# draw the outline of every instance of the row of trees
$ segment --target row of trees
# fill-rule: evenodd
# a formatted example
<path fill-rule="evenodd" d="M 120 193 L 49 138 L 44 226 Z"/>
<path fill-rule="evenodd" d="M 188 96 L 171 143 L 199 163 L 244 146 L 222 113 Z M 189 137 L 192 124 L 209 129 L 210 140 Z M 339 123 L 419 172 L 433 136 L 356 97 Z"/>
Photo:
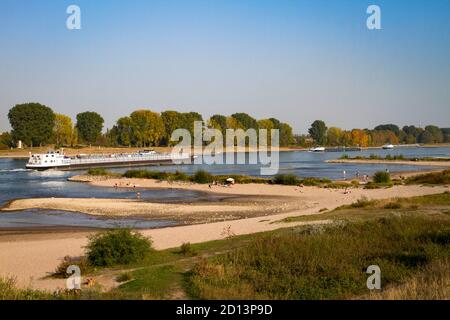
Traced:
<path fill-rule="evenodd" d="M 54 113 L 52 109 L 38 103 L 18 104 L 9 110 L 8 116 L 12 129 L 11 133 L 6 132 L 0 135 L 0 148 L 4 149 L 12 147 L 20 140 L 27 146 L 35 146 L 53 143 L 59 146 L 73 146 L 79 144 L 92 144 L 108 146 L 134 146 L 138 147 L 155 146 L 166 146 L 171 144 L 170 137 L 173 131 L 179 128 L 189 129 L 193 137 L 194 121 L 202 121 L 207 127 L 219 129 L 225 138 L 227 129 L 268 129 L 278 129 L 280 133 L 280 146 L 297 145 L 307 147 L 313 145 L 346 146 L 358 146 L 362 147 L 377 146 L 388 143 L 396 144 L 435 143 L 450 142 L 450 128 L 439 128 L 433 125 L 429 125 L 424 128 L 412 126 L 405 126 L 401 129 L 395 124 L 385 124 L 377 126 L 373 129 L 358 129 L 346 130 L 336 127 L 327 127 L 323 120 L 315 120 L 308 131 L 310 135 L 302 135 L 294 136 L 291 126 L 276 119 L 272 118 L 258 120 L 245 113 L 236 113 L 229 116 L 217 114 L 204 121 L 201 114 L 194 112 L 188 112 L 184 113 L 170 110 L 160 113 L 145 109 L 134 111 L 128 116 L 120 118 L 112 128 L 103 134 L 104 119 L 98 113 L 90 111 L 79 113 L 74 124 L 71 118 L 65 115 Z"/>
<path fill-rule="evenodd" d="M 130 116 L 120 118 L 111 130 L 107 131 L 107 139 L 111 145 L 132 146 L 137 146 L 141 147 L 150 146 L 165 146 L 173 144 L 170 140 L 171 135 L 174 130 L 182 128 L 190 131 L 192 138 L 194 134 L 194 121 L 202 121 L 207 127 L 217 129 L 221 131 L 225 140 L 227 129 L 242 129 L 245 131 L 249 129 L 258 129 L 260 128 L 269 130 L 274 129 L 280 129 L 280 146 L 289 146 L 295 142 L 292 129 L 288 124 L 282 123 L 275 118 L 258 120 L 245 113 L 236 113 L 230 116 L 226 116 L 218 114 L 214 115 L 205 122 L 203 118 L 199 113 L 193 112 L 183 113 L 171 110 L 160 113 L 153 112 L 149 110 L 138 110 L 133 112 Z"/>
<path fill-rule="evenodd" d="M 51 143 L 59 145 L 76 145 L 79 141 L 90 144 L 95 143 L 102 133 L 104 120 L 100 115 L 94 112 L 84 112 L 77 115 L 77 123 L 74 125 L 71 118 L 65 115 L 54 113 L 52 109 L 38 103 L 18 104 L 9 110 L 8 116 L 12 129 L 11 133 L 4 133 L 3 135 L 8 134 L 9 144 L 14 144 L 15 141 L 21 141 L 26 145 L 31 146 L 39 146 Z"/>
<path fill-rule="evenodd" d="M 433 125 L 429 125 L 424 128 L 412 126 L 405 126 L 400 129 L 397 125 L 389 124 L 378 125 L 373 129 L 358 129 L 346 130 L 336 127 L 327 128 L 325 122 L 321 120 L 315 120 L 308 131 L 310 137 L 313 141 L 304 136 L 296 136 L 298 144 L 309 144 L 314 143 L 319 145 L 340 146 L 358 146 L 362 147 L 375 146 L 379 146 L 387 143 L 398 144 L 413 144 L 417 143 L 428 144 L 450 142 L 450 128 L 440 128 Z"/>
<path fill-rule="evenodd" d="M 230 116 L 217 114 L 205 121 L 200 113 L 192 112 L 183 113 L 171 110 L 160 113 L 145 109 L 133 111 L 129 116 L 120 118 L 111 129 L 102 134 L 104 120 L 97 112 L 84 112 L 76 115 L 76 124 L 73 124 L 72 119 L 65 115 L 54 113 L 51 108 L 37 103 L 28 103 L 14 106 L 9 112 L 8 116 L 13 132 L 1 134 L 0 147 L 7 148 L 13 145 L 15 141 L 21 140 L 27 146 L 38 146 L 53 143 L 59 146 L 73 146 L 79 144 L 92 144 L 112 146 L 134 146 L 138 147 L 157 146 L 166 146 L 171 144 L 170 139 L 172 132 L 177 129 L 182 128 L 189 130 L 192 137 L 194 133 L 194 121 L 202 121 L 207 127 L 219 129 L 225 138 L 226 129 L 267 129 L 270 133 L 270 129 L 280 129 L 280 146 L 292 145 L 295 141 L 292 128 L 288 125 L 274 118 L 258 120 L 245 113 L 236 113 Z"/>

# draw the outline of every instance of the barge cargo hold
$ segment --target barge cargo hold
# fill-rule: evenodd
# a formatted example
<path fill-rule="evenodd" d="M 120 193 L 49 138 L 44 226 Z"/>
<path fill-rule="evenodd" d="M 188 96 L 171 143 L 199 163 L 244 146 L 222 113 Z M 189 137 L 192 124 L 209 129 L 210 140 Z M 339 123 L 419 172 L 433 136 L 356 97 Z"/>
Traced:
<path fill-rule="evenodd" d="M 194 157 L 187 153 L 158 153 L 152 150 L 146 150 L 133 153 L 129 153 L 92 155 L 79 155 L 71 157 L 65 156 L 63 152 L 57 151 L 50 151 L 45 154 L 31 154 L 26 166 L 27 169 L 42 170 L 56 169 L 59 170 L 68 170 L 87 169 L 95 167 L 101 167 L 105 168 L 120 167 L 142 166 L 149 165 L 165 165 L 186 163 L 190 163 Z"/>

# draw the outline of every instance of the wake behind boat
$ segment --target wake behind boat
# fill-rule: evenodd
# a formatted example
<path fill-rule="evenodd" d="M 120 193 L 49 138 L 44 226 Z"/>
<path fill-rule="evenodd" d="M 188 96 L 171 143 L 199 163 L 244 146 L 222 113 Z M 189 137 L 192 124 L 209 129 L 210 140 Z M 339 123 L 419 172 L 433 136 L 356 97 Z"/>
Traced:
<path fill-rule="evenodd" d="M 310 152 L 323 152 L 325 151 L 325 147 L 323 147 L 317 146 L 319 147 L 314 147 L 309 149 Z"/>
<path fill-rule="evenodd" d="M 26 166 L 27 169 L 42 170 L 54 169 L 63 170 L 83 169 L 95 167 L 121 167 L 130 166 L 153 165 L 171 164 L 184 162 L 187 163 L 194 158 L 188 153 L 158 153 L 152 150 L 145 150 L 132 153 L 108 154 L 100 154 L 86 155 L 82 154 L 71 157 L 64 155 L 63 151 L 50 151 L 45 154 L 31 154 Z"/>

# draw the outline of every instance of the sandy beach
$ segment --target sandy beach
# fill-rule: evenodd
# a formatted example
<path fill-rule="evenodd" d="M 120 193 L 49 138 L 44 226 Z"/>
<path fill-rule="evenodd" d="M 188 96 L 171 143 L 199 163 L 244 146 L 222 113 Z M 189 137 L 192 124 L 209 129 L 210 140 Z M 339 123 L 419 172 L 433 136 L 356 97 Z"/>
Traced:
<path fill-rule="evenodd" d="M 5 210 L 15 210 L 27 208 L 42 208 L 79 211 L 83 210 L 89 214 L 104 215 L 136 214 L 156 216 L 163 214 L 178 215 L 181 221 L 187 216 L 213 216 L 217 214 L 226 216 L 233 212 L 239 212 L 240 216 L 227 221 L 212 220 L 214 222 L 140 231 L 146 236 L 151 237 L 156 249 L 165 249 L 179 246 L 184 242 L 197 243 L 225 238 L 230 233 L 237 235 L 255 233 L 304 224 L 306 222 L 278 223 L 274 222 L 287 217 L 316 214 L 323 208 L 332 209 L 355 201 L 364 196 L 370 199 L 379 199 L 397 197 L 408 197 L 428 194 L 441 193 L 448 190 L 447 186 L 428 187 L 420 186 L 397 186 L 387 189 L 366 190 L 362 189 L 352 189 L 350 193 L 345 194 L 343 190 L 312 187 L 304 187 L 252 184 L 235 185 L 231 187 L 213 186 L 182 183 L 172 183 L 138 179 L 91 179 L 88 183 L 99 186 L 111 187 L 119 183 L 121 187 L 158 188 L 174 188 L 194 190 L 219 194 L 240 196 L 225 205 L 221 203 L 189 203 L 177 204 L 155 203 L 129 200 L 95 199 L 60 199 L 56 198 L 40 199 L 25 199 L 12 202 Z M 16 275 L 19 286 L 51 290 L 64 286 L 64 280 L 54 279 L 41 279 L 54 270 L 65 255 L 78 256 L 83 254 L 89 232 L 47 233 L 0 236 L 0 275 Z M 327 223 L 326 219 L 307 223 Z M 275 198 L 278 202 L 270 204 Z M 190 222 L 198 223 L 199 220 Z"/>

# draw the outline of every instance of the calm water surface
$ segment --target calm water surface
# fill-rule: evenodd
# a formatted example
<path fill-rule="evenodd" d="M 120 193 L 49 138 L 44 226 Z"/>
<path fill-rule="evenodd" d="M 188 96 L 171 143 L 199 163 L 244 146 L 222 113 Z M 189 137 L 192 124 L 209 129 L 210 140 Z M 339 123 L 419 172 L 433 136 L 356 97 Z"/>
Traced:
<path fill-rule="evenodd" d="M 85 184 L 67 181 L 68 176 L 83 173 L 79 171 L 47 171 L 41 172 L 24 170 L 26 159 L 0 159 L 0 206 L 5 205 L 8 201 L 21 198 L 63 197 L 84 198 L 136 198 L 136 192 L 128 189 L 119 189 L 95 187 Z M 328 164 L 324 160 L 337 159 L 344 153 L 338 152 L 312 153 L 300 151 L 280 152 L 280 173 L 291 173 L 303 177 L 325 177 L 333 179 L 342 179 L 344 169 L 348 178 L 352 178 L 357 173 L 371 175 L 378 170 L 403 171 L 413 171 L 426 170 L 432 168 L 422 166 L 386 164 Z M 108 228 L 116 225 L 143 228 L 157 227 L 174 224 L 170 221 L 152 221 L 137 219 L 120 219 L 108 220 L 81 214 L 44 210 L 27 210 L 13 213 L 0 213 L 0 227 L 49 226 L 87 226 Z M 151 170 L 172 171 L 178 170 L 188 173 L 192 173 L 201 168 L 215 174 L 242 174 L 256 176 L 260 176 L 260 166 L 239 164 L 231 165 L 184 165 L 176 166 L 146 167 Z M 409 157 L 450 157 L 450 147 L 426 148 L 397 148 L 393 150 L 374 149 L 355 152 L 346 152 L 350 156 L 367 156 L 374 154 L 384 157 L 388 154 Z M 141 190 L 142 200 L 171 202 L 180 201 L 190 201 L 194 199 L 211 200 L 213 196 L 199 192 L 187 190 Z M 130 168 L 110 169 L 116 172 L 124 172 Z"/>

